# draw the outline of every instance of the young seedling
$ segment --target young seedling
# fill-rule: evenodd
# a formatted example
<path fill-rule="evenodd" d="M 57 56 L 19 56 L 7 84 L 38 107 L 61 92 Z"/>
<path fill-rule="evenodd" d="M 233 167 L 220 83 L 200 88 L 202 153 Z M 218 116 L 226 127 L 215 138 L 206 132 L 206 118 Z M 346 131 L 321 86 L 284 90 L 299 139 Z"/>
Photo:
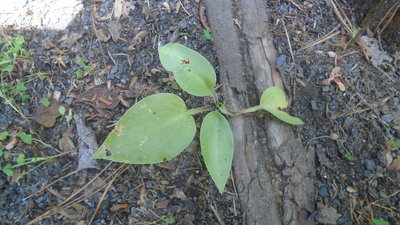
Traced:
<path fill-rule="evenodd" d="M 75 62 L 81 67 L 81 68 L 76 71 L 76 76 L 77 74 L 78 78 L 80 78 L 84 77 L 90 73 L 93 72 L 94 69 L 93 66 L 90 66 L 86 65 L 85 60 L 84 58 L 80 58 L 80 59 Z"/>
<path fill-rule="evenodd" d="M 180 44 L 171 43 L 159 48 L 159 55 L 161 63 L 166 70 L 173 72 L 176 83 L 185 91 L 192 95 L 202 97 L 211 97 L 214 101 L 214 105 L 197 108 L 188 109 L 183 100 L 177 95 L 166 93 L 151 95 L 139 101 L 122 116 L 106 139 L 93 156 L 98 159 L 103 159 L 132 164 L 148 164 L 164 162 L 178 156 L 192 141 L 196 132 L 196 125 L 193 115 L 208 112 L 201 125 L 200 132 L 200 141 L 201 151 L 207 168 L 220 193 L 223 193 L 232 165 L 234 145 L 234 137 L 229 123 L 225 116 L 239 116 L 260 110 L 268 112 L 286 123 L 298 125 L 304 123 L 299 119 L 292 116 L 283 111 L 288 105 L 284 91 L 277 87 L 270 87 L 262 94 L 259 105 L 235 112 L 231 112 L 219 101 L 215 90 L 216 84 L 216 74 L 210 63 L 200 54 Z"/>

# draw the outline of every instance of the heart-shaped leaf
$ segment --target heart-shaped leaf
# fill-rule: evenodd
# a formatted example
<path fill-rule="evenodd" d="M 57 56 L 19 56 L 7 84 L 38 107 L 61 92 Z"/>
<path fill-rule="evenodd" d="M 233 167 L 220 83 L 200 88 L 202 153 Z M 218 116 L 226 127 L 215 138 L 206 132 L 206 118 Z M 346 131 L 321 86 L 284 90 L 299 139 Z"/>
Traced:
<path fill-rule="evenodd" d="M 194 119 L 189 113 L 183 100 L 179 97 L 172 94 L 164 93 L 150 96 L 143 99 L 130 108 L 121 118 L 100 147 L 92 157 L 132 164 L 147 164 L 163 162 L 173 158 L 183 151 L 191 142 L 194 137 L 196 131 L 196 127 Z"/>
<path fill-rule="evenodd" d="M 279 119 L 287 123 L 295 125 L 300 125 L 305 123 L 300 119 L 296 117 L 291 116 L 285 112 L 278 109 L 282 109 L 287 108 L 288 104 L 284 91 L 281 88 L 272 86 L 266 89 L 262 95 L 260 101 L 260 107 L 265 110 L 272 114 Z"/>
<path fill-rule="evenodd" d="M 214 88 L 216 83 L 216 75 L 214 69 L 207 59 L 195 51 L 180 44 L 174 43 L 170 43 L 163 46 L 158 49 L 161 63 L 166 70 L 173 72 L 176 81 L 182 89 L 191 94 L 197 96 L 214 96 L 215 94 Z"/>
<path fill-rule="evenodd" d="M 233 141 L 233 135 L 229 123 L 223 115 L 217 111 L 214 111 L 207 114 L 202 123 L 200 133 L 200 141 L 202 154 L 206 165 L 208 170 L 220 193 L 223 193 L 231 168 L 232 163 L 234 146 Z"/>

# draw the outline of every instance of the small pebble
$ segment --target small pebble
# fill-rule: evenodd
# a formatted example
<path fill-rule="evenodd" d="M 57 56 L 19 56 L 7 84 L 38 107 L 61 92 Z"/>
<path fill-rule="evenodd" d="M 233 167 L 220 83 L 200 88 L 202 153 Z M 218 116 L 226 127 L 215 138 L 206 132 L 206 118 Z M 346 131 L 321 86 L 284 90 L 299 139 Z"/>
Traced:
<path fill-rule="evenodd" d="M 388 123 L 391 123 L 393 119 L 392 120 L 392 115 L 390 114 L 385 114 L 381 116 L 381 119 Z"/>
<path fill-rule="evenodd" d="M 328 188 L 327 189 L 326 185 L 324 185 L 320 187 L 318 191 L 318 193 L 321 197 L 325 197 L 329 195 Z"/>
<path fill-rule="evenodd" d="M 311 102 L 311 106 L 312 110 L 318 111 L 319 109 L 317 102 L 315 100 L 311 100 L 310 104 Z"/>
<path fill-rule="evenodd" d="M 286 62 L 286 57 L 287 59 L 286 55 L 281 55 L 277 57 L 276 62 L 276 66 L 279 67 L 285 64 Z"/>
<path fill-rule="evenodd" d="M 374 171 L 376 167 L 375 162 L 376 161 L 372 160 L 368 159 L 367 161 L 366 159 L 365 165 L 366 169 L 372 171 Z"/>

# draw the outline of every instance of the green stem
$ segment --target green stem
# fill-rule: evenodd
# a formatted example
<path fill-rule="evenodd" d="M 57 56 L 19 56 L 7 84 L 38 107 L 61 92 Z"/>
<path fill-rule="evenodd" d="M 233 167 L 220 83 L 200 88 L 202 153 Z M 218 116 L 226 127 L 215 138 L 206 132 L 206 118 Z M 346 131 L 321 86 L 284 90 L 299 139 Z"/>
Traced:
<path fill-rule="evenodd" d="M 262 107 L 258 105 L 245 109 L 234 112 L 230 111 L 222 104 L 219 104 L 218 102 L 217 106 L 221 113 L 222 113 L 229 116 L 237 116 L 245 114 L 252 113 L 254 112 L 262 109 Z"/>
<path fill-rule="evenodd" d="M 202 107 L 190 109 L 189 108 L 188 112 L 190 115 L 194 115 L 196 114 L 210 111 L 214 109 L 214 106 L 204 106 L 206 107 Z"/>

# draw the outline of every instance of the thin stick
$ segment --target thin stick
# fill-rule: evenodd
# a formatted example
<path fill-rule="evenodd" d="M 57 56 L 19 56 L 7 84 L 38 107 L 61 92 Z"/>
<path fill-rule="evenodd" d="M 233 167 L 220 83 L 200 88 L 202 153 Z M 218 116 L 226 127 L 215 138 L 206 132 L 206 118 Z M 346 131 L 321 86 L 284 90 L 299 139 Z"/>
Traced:
<path fill-rule="evenodd" d="M 290 40 L 289 35 L 284 22 L 282 22 L 286 36 L 288 43 L 290 52 L 293 62 L 294 64 L 295 62 L 295 60 L 293 52 L 292 47 Z"/>
<path fill-rule="evenodd" d="M 78 172 L 80 170 L 76 170 L 74 171 L 73 171 L 70 173 L 62 177 L 57 179 L 51 183 L 43 187 L 38 191 L 30 195 L 23 199 L 24 201 L 39 193 L 56 183 L 61 180 L 65 179 L 65 178 L 74 174 Z"/>
<path fill-rule="evenodd" d="M 127 164 L 123 164 L 116 170 L 118 171 L 116 175 L 117 176 L 114 176 L 105 189 L 101 197 L 93 214 L 90 221 L 89 221 L 88 225 L 90 225 L 94 219 L 97 213 L 100 208 L 100 207 L 106 196 L 111 186 L 117 177 L 119 177 L 128 167 L 128 165 Z"/>

